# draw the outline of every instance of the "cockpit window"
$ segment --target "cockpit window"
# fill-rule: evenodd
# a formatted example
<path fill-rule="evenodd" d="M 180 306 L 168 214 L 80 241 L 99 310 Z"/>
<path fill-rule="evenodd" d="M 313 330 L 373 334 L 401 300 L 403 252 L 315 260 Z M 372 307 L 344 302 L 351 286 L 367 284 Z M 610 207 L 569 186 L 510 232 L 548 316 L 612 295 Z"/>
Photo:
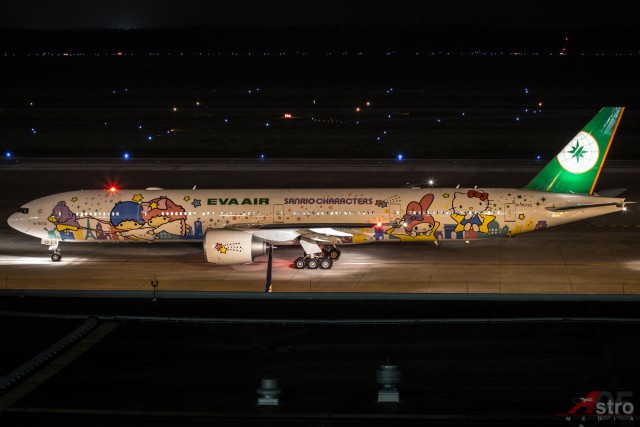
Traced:
<path fill-rule="evenodd" d="M 17 211 L 18 213 L 27 214 L 29 213 L 29 208 L 25 207 L 20 207 Z"/>

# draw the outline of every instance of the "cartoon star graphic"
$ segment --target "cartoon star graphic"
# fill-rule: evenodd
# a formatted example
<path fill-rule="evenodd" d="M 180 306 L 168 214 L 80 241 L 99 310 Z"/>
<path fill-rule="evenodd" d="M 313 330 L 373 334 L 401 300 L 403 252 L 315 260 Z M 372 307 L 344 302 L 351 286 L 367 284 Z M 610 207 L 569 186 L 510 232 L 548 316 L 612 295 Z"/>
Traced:
<path fill-rule="evenodd" d="M 482 220 L 482 224 L 479 228 L 479 231 L 485 233 L 489 233 L 488 225 L 495 220 L 496 216 L 487 214 L 479 214 L 479 215 Z"/>
<path fill-rule="evenodd" d="M 189 201 L 190 200 L 190 196 L 186 196 L 182 199 L 185 201 Z"/>
<path fill-rule="evenodd" d="M 443 198 L 449 198 L 449 193 L 444 193 L 443 196 Z"/>
<path fill-rule="evenodd" d="M 191 203 L 194 207 L 198 207 L 201 206 L 201 200 L 198 199 L 194 199 L 192 203 Z"/>
<path fill-rule="evenodd" d="M 377 205 L 375 206 L 381 207 L 382 201 L 383 200 L 376 200 L 375 204 Z"/>
<path fill-rule="evenodd" d="M 219 249 L 219 252 L 225 254 L 227 252 L 227 248 L 223 246 Z"/>
<path fill-rule="evenodd" d="M 482 222 L 479 226 L 478 231 L 484 233 L 489 233 L 488 225 L 495 220 L 496 216 L 487 214 L 480 213 L 478 216 Z M 465 227 L 462 223 L 465 219 L 465 215 L 463 215 L 456 213 L 451 214 L 451 216 L 456 222 L 457 224 L 454 232 L 464 231 Z"/>
<path fill-rule="evenodd" d="M 71 200 L 72 202 L 76 202 L 77 201 L 77 197 L 72 197 Z"/>
<path fill-rule="evenodd" d="M 465 216 L 460 214 L 454 213 L 450 215 L 456 222 L 457 224 L 455 229 L 454 232 L 464 231 L 464 227 L 461 223 L 465 218 Z"/>
<path fill-rule="evenodd" d="M 220 251 L 220 250 L 223 246 L 222 244 L 218 243 L 215 245 L 215 249 L 219 251 Z"/>
<path fill-rule="evenodd" d="M 387 201 L 382 201 L 381 206 L 379 207 L 386 208 L 388 205 Z"/>
<path fill-rule="evenodd" d="M 525 218 L 525 214 L 521 213 L 521 215 L 520 213 L 518 217 L 520 220 L 524 220 Z"/>
<path fill-rule="evenodd" d="M 157 202 L 154 201 L 149 204 L 150 209 L 157 209 L 158 207 L 158 206 Z"/>
<path fill-rule="evenodd" d="M 134 194 L 133 198 L 132 196 L 132 201 L 137 202 L 137 203 L 141 202 L 143 198 L 142 194 Z"/>

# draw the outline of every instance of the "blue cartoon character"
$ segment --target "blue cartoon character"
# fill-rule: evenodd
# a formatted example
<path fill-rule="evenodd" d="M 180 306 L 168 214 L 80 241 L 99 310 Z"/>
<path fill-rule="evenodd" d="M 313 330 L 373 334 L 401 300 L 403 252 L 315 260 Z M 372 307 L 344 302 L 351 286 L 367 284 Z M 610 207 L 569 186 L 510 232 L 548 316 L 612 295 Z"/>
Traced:
<path fill-rule="evenodd" d="M 490 215 L 483 213 L 489 209 L 489 193 L 480 190 L 480 191 L 474 189 L 466 192 L 455 192 L 452 202 L 452 207 L 454 212 L 451 216 L 457 223 L 454 232 L 465 231 L 478 231 L 488 233 L 488 224 L 494 220 L 495 216 Z"/>
<path fill-rule="evenodd" d="M 374 235 L 375 240 L 384 240 L 385 233 L 384 231 L 384 227 L 381 225 L 376 224 L 376 225 L 373 226 L 374 230 Z"/>
<path fill-rule="evenodd" d="M 48 221 L 55 224 L 57 231 L 77 231 L 80 226 L 77 220 L 76 216 L 66 204 L 67 203 L 63 201 L 59 201 L 52 211 L 49 217 L 48 216 Z"/>
<path fill-rule="evenodd" d="M 115 228 L 117 234 L 125 238 L 129 238 L 135 240 L 155 240 L 156 236 L 150 232 L 154 229 L 145 226 L 144 220 L 142 216 L 142 206 L 136 202 L 130 201 L 116 203 L 111 212 L 111 223 Z"/>

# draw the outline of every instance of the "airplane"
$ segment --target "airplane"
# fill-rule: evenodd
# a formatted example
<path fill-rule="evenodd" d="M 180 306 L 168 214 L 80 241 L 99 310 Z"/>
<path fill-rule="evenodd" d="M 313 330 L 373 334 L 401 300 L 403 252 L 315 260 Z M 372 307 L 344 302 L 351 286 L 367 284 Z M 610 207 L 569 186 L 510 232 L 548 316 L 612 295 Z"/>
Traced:
<path fill-rule="evenodd" d="M 374 188 L 245 190 L 241 189 L 170 189 L 154 188 L 127 190 L 114 187 L 97 190 L 78 190 L 46 196 L 26 203 L 8 218 L 9 225 L 20 232 L 39 238 L 52 251 L 51 258 L 55 263 L 62 259 L 60 242 L 178 242 L 203 241 L 206 262 L 220 265 L 252 263 L 256 257 L 272 253 L 273 245 L 300 244 L 305 253 L 293 261 L 296 269 L 330 269 L 341 254 L 338 246 L 374 242 L 442 242 L 452 240 L 466 241 L 503 236 L 512 236 L 597 216 L 625 210 L 625 199 L 617 197 L 621 192 L 595 194 L 594 190 L 625 107 L 604 107 L 524 188 Z"/>

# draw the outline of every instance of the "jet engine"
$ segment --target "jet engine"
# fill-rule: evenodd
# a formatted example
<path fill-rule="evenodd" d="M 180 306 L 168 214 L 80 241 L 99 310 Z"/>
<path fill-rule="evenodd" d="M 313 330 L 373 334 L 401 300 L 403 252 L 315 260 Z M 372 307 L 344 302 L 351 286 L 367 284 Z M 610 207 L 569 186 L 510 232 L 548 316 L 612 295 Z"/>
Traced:
<path fill-rule="evenodd" d="M 255 257 L 267 254 L 267 242 L 254 236 L 252 233 L 243 231 L 215 229 L 216 230 L 209 230 L 205 233 L 204 244 L 204 251 L 207 262 L 222 265 L 240 264 L 249 263 L 253 261 Z"/>

